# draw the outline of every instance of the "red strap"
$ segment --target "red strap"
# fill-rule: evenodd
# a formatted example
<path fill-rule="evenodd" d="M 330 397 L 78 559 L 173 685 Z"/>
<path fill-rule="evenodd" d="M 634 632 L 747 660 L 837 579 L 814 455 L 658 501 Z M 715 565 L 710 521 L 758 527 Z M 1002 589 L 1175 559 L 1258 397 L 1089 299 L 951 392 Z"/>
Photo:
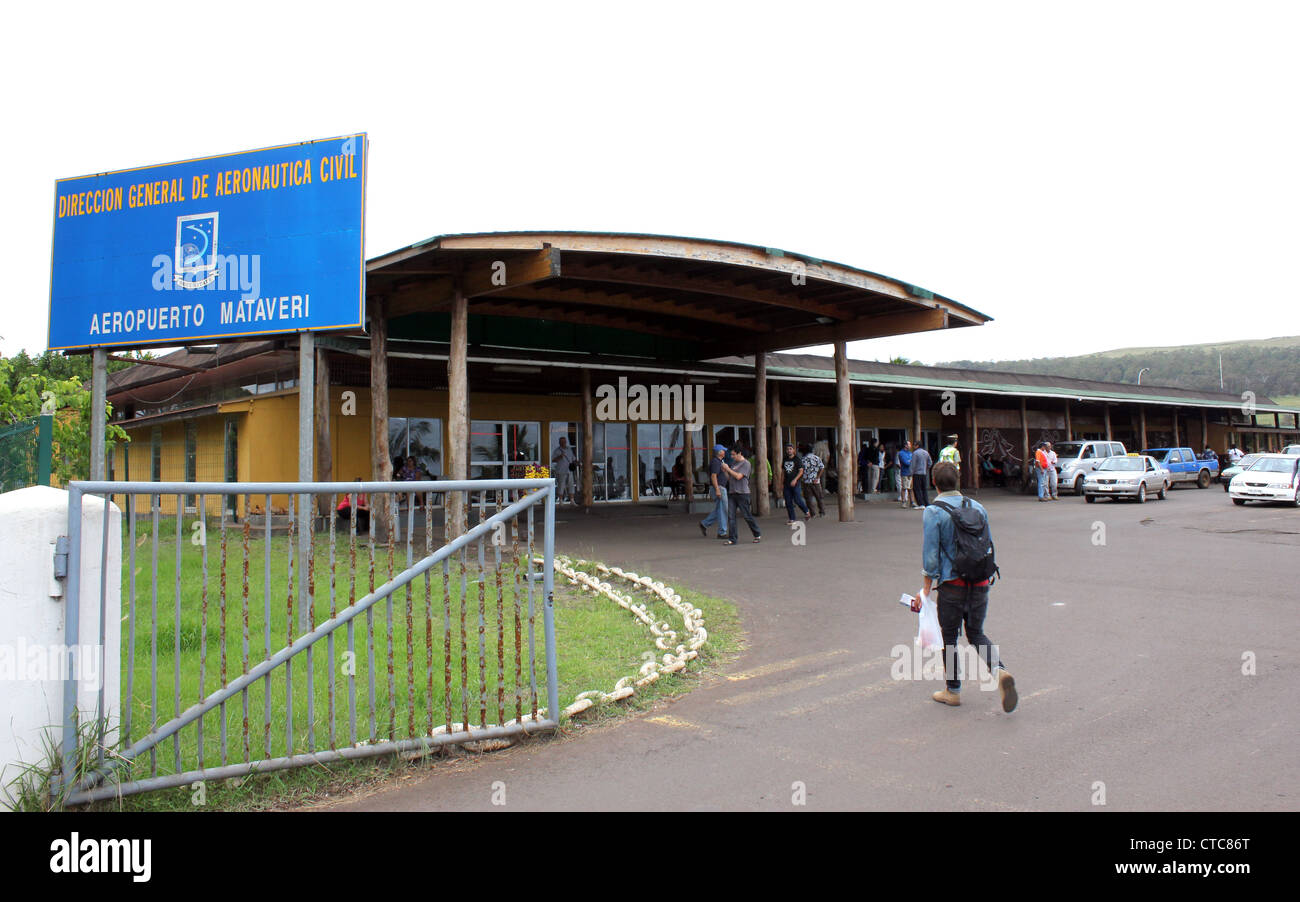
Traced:
<path fill-rule="evenodd" d="M 977 587 L 990 586 L 990 579 L 986 579 L 982 581 L 974 583 L 969 583 L 963 579 L 959 578 L 955 578 L 948 581 L 948 584 L 964 588 L 972 586 Z"/>

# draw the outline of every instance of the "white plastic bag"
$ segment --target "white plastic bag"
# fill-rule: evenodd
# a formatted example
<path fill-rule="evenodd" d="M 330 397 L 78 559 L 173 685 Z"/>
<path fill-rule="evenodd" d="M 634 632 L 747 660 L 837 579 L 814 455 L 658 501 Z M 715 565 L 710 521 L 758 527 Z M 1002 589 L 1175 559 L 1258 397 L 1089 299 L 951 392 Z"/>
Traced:
<path fill-rule="evenodd" d="M 937 613 L 937 605 L 932 593 L 921 595 L 921 609 L 918 615 L 918 632 L 916 640 L 922 651 L 930 651 L 943 648 L 943 641 Z"/>

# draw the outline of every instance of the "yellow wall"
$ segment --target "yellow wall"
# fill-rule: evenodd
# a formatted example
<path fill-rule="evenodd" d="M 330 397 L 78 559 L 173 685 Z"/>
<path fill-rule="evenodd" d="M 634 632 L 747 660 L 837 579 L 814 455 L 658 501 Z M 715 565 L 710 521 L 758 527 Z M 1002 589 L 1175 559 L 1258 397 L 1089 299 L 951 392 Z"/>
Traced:
<path fill-rule="evenodd" d="M 207 481 L 224 481 L 224 441 L 226 420 L 234 418 L 238 429 L 237 479 L 242 482 L 296 481 L 298 393 L 291 391 L 223 404 L 217 412 L 194 418 L 198 425 L 197 479 Z M 334 480 L 371 479 L 370 444 L 371 407 L 368 389 L 333 386 L 330 391 L 330 438 Z M 581 422 L 580 398 L 508 394 L 474 394 L 470 400 L 470 419 L 540 421 L 544 459 L 556 442 L 549 432 L 549 422 Z M 449 444 L 447 433 L 447 392 L 398 389 L 390 391 L 390 416 L 434 418 L 442 420 L 444 454 Z M 130 454 L 130 478 L 142 481 L 150 480 L 151 427 L 126 425 L 133 439 L 126 451 L 118 448 L 113 477 L 124 479 L 123 459 Z M 162 424 L 162 480 L 184 481 L 185 420 Z M 912 439 L 913 411 L 859 407 L 855 411 L 857 428 L 892 428 L 905 430 Z M 783 406 L 781 413 L 782 426 L 835 427 L 836 409 L 830 404 L 819 406 Z M 709 403 L 706 396 L 704 419 L 708 426 L 723 425 L 753 426 L 753 403 Z M 922 429 L 942 432 L 954 426 L 934 410 L 922 409 Z M 1183 419 L 1182 443 L 1200 444 L 1200 423 L 1198 415 Z M 1073 433 L 1103 431 L 1102 417 L 1073 416 Z M 1228 428 L 1210 424 L 1211 446 L 1226 451 Z M 1152 414 L 1147 417 L 1148 432 L 1170 429 L 1170 416 Z M 1128 412 L 1112 413 L 1112 429 L 1132 429 Z M 288 497 L 280 494 L 272 497 L 273 510 L 287 509 Z M 162 512 L 175 514 L 174 499 L 164 499 Z M 696 434 L 696 447 L 708 445 L 708 434 Z M 207 505 L 211 515 L 219 508 L 216 498 L 209 498 Z M 255 496 L 252 503 L 259 508 L 265 501 Z M 635 481 L 638 468 L 634 465 L 630 473 Z"/>

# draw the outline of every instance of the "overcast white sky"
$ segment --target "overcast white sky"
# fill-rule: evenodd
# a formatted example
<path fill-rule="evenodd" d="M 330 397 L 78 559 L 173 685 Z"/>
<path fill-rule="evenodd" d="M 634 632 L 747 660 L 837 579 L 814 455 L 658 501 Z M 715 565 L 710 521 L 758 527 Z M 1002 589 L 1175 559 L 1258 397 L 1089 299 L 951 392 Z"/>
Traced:
<path fill-rule="evenodd" d="M 972 306 L 997 320 L 983 328 L 855 343 L 849 353 L 862 358 L 980 359 L 1071 354 L 1139 344 L 1173 344 L 1300 334 L 1300 300 L 1293 268 L 1300 229 L 1299 4 L 1250 2 L 713 4 L 310 4 L 287 10 L 264 1 L 188 9 L 174 4 L 16 5 L 8 9 L 0 61 L 9 138 L 0 141 L 5 191 L 0 260 L 10 281 L 0 320 L 3 353 L 46 348 L 54 179 L 366 130 L 371 140 L 367 235 L 369 257 L 439 233 L 523 229 L 613 230 L 701 236 L 784 248 L 902 278 Z"/>

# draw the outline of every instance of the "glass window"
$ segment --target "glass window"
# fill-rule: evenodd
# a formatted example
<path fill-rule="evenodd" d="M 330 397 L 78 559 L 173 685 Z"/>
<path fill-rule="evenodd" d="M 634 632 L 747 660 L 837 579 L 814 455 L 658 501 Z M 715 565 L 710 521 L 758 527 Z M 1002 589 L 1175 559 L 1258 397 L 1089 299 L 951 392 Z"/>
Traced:
<path fill-rule="evenodd" d="M 596 500 L 627 500 L 631 498 L 630 468 L 631 450 L 628 443 L 628 424 L 614 422 L 594 423 L 595 464 L 594 487 Z"/>
<path fill-rule="evenodd" d="M 540 463 L 540 422 L 473 421 L 471 425 L 470 444 L 470 479 L 523 478 L 527 465 Z"/>
<path fill-rule="evenodd" d="M 444 471 L 442 447 L 443 437 L 442 420 L 437 418 L 411 418 L 407 420 L 406 432 L 407 440 L 406 455 L 415 457 L 422 471 L 432 479 L 440 477 Z"/>
<path fill-rule="evenodd" d="M 237 422 L 232 418 L 225 421 L 225 443 L 224 482 L 238 482 L 238 437 Z M 231 514 L 235 513 L 236 496 L 232 494 L 224 495 L 226 510 Z"/>
<path fill-rule="evenodd" d="M 153 427 L 151 431 L 151 481 L 157 482 L 161 481 L 161 459 L 162 455 L 161 440 L 162 427 Z"/>
<path fill-rule="evenodd" d="M 722 444 L 729 449 L 734 447 L 738 444 L 748 453 L 752 453 L 754 446 L 752 426 L 727 425 L 715 425 L 713 429 L 713 441 L 709 444 Z"/>
<path fill-rule="evenodd" d="M 470 432 L 469 476 L 473 479 L 497 479 L 502 477 L 504 445 L 501 422 L 472 421 Z"/>
<path fill-rule="evenodd" d="M 193 482 L 197 480 L 197 423 L 191 420 L 186 422 L 185 426 L 184 471 L 184 479 L 188 482 Z M 185 506 L 189 509 L 195 509 L 197 502 L 196 495 L 188 494 L 185 498 Z"/>
<path fill-rule="evenodd" d="M 539 457 L 540 441 L 540 424 L 536 422 L 521 422 L 517 423 L 505 423 L 503 430 L 506 441 L 508 458 L 510 465 L 509 478 L 525 478 L 527 465 L 540 463 Z"/>
<path fill-rule="evenodd" d="M 661 495 L 665 484 L 663 458 L 664 454 L 661 436 L 660 423 L 637 424 L 638 477 L 639 496 L 643 498 Z"/>

